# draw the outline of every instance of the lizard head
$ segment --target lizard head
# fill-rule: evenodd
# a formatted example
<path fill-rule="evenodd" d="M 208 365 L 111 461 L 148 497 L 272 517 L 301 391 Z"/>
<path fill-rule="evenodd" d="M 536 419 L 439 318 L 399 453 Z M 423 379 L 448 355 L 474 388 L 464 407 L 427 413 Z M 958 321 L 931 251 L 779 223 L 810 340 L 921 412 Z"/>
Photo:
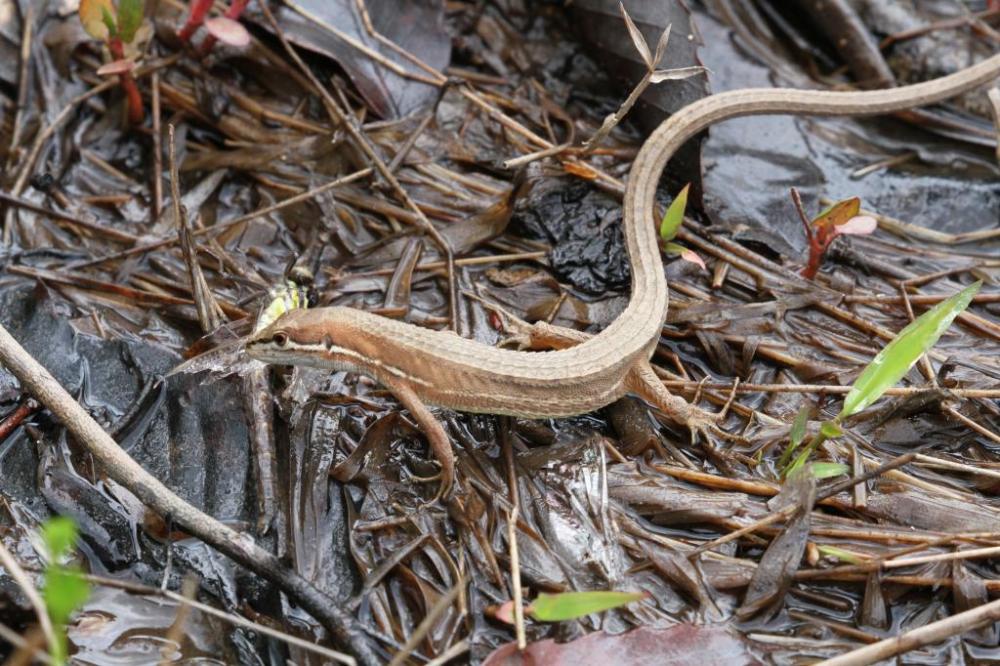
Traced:
<path fill-rule="evenodd" d="M 318 308 L 314 309 L 293 309 L 281 316 L 269 326 L 250 337 L 246 344 L 246 351 L 250 357 L 267 363 L 285 365 L 303 365 L 341 369 L 350 369 L 355 363 L 344 363 L 352 358 L 341 358 L 346 352 L 349 357 L 356 354 L 338 345 L 333 341 L 343 336 L 338 335 L 339 330 L 337 312 L 340 308 Z"/>

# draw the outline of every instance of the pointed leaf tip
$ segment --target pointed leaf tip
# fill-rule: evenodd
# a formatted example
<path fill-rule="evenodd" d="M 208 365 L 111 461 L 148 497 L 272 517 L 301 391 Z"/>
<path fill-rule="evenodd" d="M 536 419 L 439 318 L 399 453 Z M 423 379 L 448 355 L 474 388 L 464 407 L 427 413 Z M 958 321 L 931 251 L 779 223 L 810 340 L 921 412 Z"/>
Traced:
<path fill-rule="evenodd" d="M 899 382 L 920 357 L 934 345 L 956 317 L 965 310 L 982 285 L 982 281 L 977 281 L 932 308 L 905 327 L 885 348 L 880 351 L 862 372 L 845 399 L 839 418 L 845 418 L 861 411 L 879 399 L 887 389 Z"/>
<path fill-rule="evenodd" d="M 690 182 L 680 190 L 668 208 L 664 216 L 660 226 L 660 235 L 663 240 L 668 241 L 672 240 L 676 235 L 683 221 L 684 215 L 686 208 L 690 186 Z"/>
<path fill-rule="evenodd" d="M 653 70 L 655 67 L 654 61 L 644 37 L 629 15 L 623 3 L 619 1 L 619 7 L 630 36 L 637 51 L 649 70 Z"/>

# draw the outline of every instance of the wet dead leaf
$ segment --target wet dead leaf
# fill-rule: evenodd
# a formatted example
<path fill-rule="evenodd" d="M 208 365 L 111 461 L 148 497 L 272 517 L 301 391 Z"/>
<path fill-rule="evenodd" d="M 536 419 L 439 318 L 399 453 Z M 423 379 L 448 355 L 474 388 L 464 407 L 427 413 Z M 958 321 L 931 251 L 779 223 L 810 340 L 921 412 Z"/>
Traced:
<path fill-rule="evenodd" d="M 746 645 L 722 625 L 704 626 L 682 624 L 666 629 L 641 628 L 624 634 L 610 635 L 601 631 L 567 643 L 556 643 L 553 639 L 531 643 L 523 654 L 518 652 L 516 644 L 510 643 L 494 651 L 484 662 L 484 666 L 519 666 L 523 664 L 545 664 L 549 666 L 602 666 L 606 664 L 625 664 L 654 663 L 660 666 L 703 666 L 707 664 L 747 665 L 760 663 L 749 652 Z"/>

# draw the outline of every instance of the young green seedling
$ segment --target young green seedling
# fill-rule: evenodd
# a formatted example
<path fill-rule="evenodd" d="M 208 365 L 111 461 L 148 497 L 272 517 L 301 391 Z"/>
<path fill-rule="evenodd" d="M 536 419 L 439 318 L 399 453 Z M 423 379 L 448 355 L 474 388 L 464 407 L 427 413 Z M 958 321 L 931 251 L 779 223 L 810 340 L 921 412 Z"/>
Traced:
<path fill-rule="evenodd" d="M 847 418 L 861 411 L 882 397 L 886 390 L 898 383 L 923 354 L 931 348 L 959 314 L 966 309 L 982 285 L 980 280 L 942 301 L 909 324 L 884 348 L 875 356 L 858 377 L 847 396 L 840 412 L 834 419 L 822 423 L 819 431 L 784 473 L 786 478 L 804 465 L 814 450 L 825 441 L 843 434 L 841 424 Z"/>
<path fill-rule="evenodd" d="M 703 269 L 707 268 L 704 262 L 697 253 L 673 241 L 683 223 L 690 186 L 688 183 L 680 191 L 671 203 L 664 216 L 660 226 L 660 235 L 663 242 L 662 247 L 665 252 L 672 255 L 678 255 L 683 259 L 699 266 Z"/>
<path fill-rule="evenodd" d="M 142 98 L 131 72 L 135 65 L 135 60 L 138 50 L 134 47 L 144 19 L 143 0 L 118 0 L 117 6 L 110 0 L 80 0 L 79 9 L 79 16 L 84 29 L 92 36 L 103 41 L 110 54 L 112 61 L 100 68 L 97 73 L 103 76 L 117 75 L 126 97 L 129 123 L 139 124 L 143 121 L 144 113 Z"/>
<path fill-rule="evenodd" d="M 840 235 L 867 235 L 873 233 L 877 227 L 877 222 L 873 217 L 860 214 L 860 199 L 856 197 L 834 203 L 810 221 L 806 216 L 797 190 L 792 188 L 791 193 L 802 222 L 809 245 L 809 260 L 800 275 L 808 279 L 814 279 L 821 265 L 825 253 L 836 237 Z"/>
<path fill-rule="evenodd" d="M 65 560 L 70 556 L 77 540 L 77 527 L 72 519 L 57 516 L 46 521 L 42 526 L 40 532 L 46 551 L 47 562 L 43 575 L 43 599 L 55 634 L 56 644 L 49 646 L 51 662 L 57 666 L 65 665 L 68 655 L 68 646 L 66 634 L 66 627 L 71 617 L 86 601 L 89 596 L 89 585 L 81 576 L 81 572 L 77 566 L 64 564 Z"/>

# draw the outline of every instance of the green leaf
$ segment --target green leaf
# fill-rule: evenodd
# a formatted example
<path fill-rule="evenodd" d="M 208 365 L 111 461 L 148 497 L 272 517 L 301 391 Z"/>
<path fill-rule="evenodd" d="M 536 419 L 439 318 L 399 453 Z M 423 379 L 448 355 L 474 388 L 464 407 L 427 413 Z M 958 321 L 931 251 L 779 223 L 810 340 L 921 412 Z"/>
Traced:
<path fill-rule="evenodd" d="M 926 351 L 932 347 L 958 314 L 965 310 L 983 283 L 978 281 L 940 303 L 909 324 L 871 361 L 858 378 L 846 398 L 838 419 L 848 417 L 862 410 L 880 398 L 886 390 L 896 384 Z"/>
<path fill-rule="evenodd" d="M 66 624 L 74 612 L 85 603 L 89 595 L 89 585 L 81 576 L 79 570 L 58 566 L 46 568 L 43 596 L 48 613 L 54 625 L 61 626 Z"/>
<path fill-rule="evenodd" d="M 108 31 L 109 37 L 117 37 L 117 32 L 115 16 L 111 12 L 106 6 L 102 5 L 100 9 L 103 22 Z"/>
<path fill-rule="evenodd" d="M 783 474 L 786 479 L 791 477 L 801 471 L 811 455 L 815 447 L 809 446 L 802 450 L 792 463 L 783 472 Z"/>
<path fill-rule="evenodd" d="M 677 243 L 673 242 L 667 242 L 662 245 L 664 252 L 672 256 L 683 254 L 687 249 L 686 247 Z"/>
<path fill-rule="evenodd" d="M 852 564 L 861 564 L 865 561 L 853 553 L 837 547 L 824 545 L 820 545 L 816 547 L 823 556 L 835 558 L 835 559 Z"/>
<path fill-rule="evenodd" d="M 821 462 L 817 462 L 810 465 L 810 469 L 813 477 L 819 480 L 847 474 L 849 471 L 849 467 L 843 463 Z"/>
<path fill-rule="evenodd" d="M 799 411 L 796 416 L 790 431 L 790 444 L 793 449 L 799 445 L 803 439 L 805 435 L 811 410 L 811 405 L 805 404 Z"/>
<path fill-rule="evenodd" d="M 118 28 L 119 36 L 124 43 L 132 43 L 136 33 L 142 22 L 144 14 L 144 0 L 119 0 L 118 11 Z"/>
<path fill-rule="evenodd" d="M 826 439 L 830 439 L 842 436 L 844 433 L 842 428 L 838 424 L 833 421 L 826 421 L 821 424 L 820 431 Z"/>
<path fill-rule="evenodd" d="M 71 616 L 89 598 L 89 585 L 82 577 L 78 568 L 62 566 L 62 561 L 71 553 L 77 539 L 77 528 L 75 522 L 69 518 L 56 516 L 46 521 L 40 529 L 40 535 L 47 551 L 48 563 L 44 572 L 42 594 L 47 612 L 55 629 L 56 641 L 50 647 L 52 664 L 64 664 L 67 657 L 67 645 L 65 627 Z"/>
<path fill-rule="evenodd" d="M 789 433 L 789 445 L 785 450 L 779 460 L 778 464 L 779 468 L 787 472 L 786 468 L 793 453 L 801 443 L 805 435 L 808 422 L 812 409 L 810 405 L 806 404 L 799 411 L 796 415 L 795 419 Z"/>
<path fill-rule="evenodd" d="M 832 204 L 827 208 L 822 211 L 812 220 L 812 224 L 817 227 L 826 226 L 838 226 L 844 224 L 850 219 L 859 215 L 861 202 L 857 196 L 853 198 L 839 201 Z"/>
<path fill-rule="evenodd" d="M 552 622 L 572 619 L 580 617 L 625 605 L 646 598 L 647 594 L 643 592 L 589 591 L 555 594 L 540 594 L 527 610 L 536 620 Z"/>
<path fill-rule="evenodd" d="M 41 535 L 48 552 L 50 563 L 59 563 L 75 545 L 78 535 L 76 524 L 71 518 L 56 516 L 46 521 L 41 528 Z"/>
<path fill-rule="evenodd" d="M 676 235 L 683 221 L 684 214 L 686 207 L 690 184 L 683 187 L 671 203 L 666 212 L 661 223 L 660 230 L 660 235 L 663 240 L 668 241 L 672 240 Z"/>

